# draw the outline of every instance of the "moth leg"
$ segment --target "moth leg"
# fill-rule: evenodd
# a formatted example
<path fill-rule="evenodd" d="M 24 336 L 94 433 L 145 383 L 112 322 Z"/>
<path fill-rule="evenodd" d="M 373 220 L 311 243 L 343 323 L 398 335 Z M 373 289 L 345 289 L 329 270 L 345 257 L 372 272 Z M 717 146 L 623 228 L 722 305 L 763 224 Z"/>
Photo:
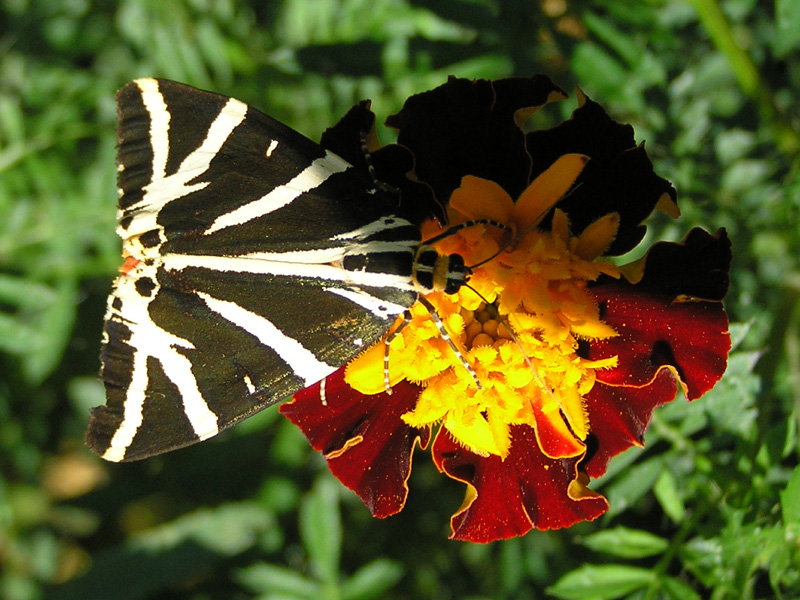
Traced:
<path fill-rule="evenodd" d="M 408 309 L 403 312 L 402 317 L 403 319 L 398 327 L 393 332 L 386 336 L 384 343 L 384 384 L 387 395 L 391 395 L 392 393 L 389 374 L 389 352 L 391 343 L 412 320 L 410 309 Z"/>
<path fill-rule="evenodd" d="M 426 308 L 440 333 L 441 337 L 445 340 L 460 362 L 474 380 L 478 390 L 482 390 L 482 386 L 474 370 L 467 361 L 464 355 L 455 344 L 452 339 L 442 321 L 436 311 L 435 307 L 426 299 L 422 295 L 418 299 Z"/>

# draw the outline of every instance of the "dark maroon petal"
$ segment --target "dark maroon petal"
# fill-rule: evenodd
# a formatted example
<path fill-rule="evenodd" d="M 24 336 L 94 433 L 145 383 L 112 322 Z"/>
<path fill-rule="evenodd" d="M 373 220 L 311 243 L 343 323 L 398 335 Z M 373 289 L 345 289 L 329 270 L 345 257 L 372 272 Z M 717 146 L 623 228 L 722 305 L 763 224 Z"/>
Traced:
<path fill-rule="evenodd" d="M 622 124 L 614 121 L 600 105 L 585 96 L 578 95 L 585 101 L 572 114 L 570 119 L 550 129 L 530 132 L 527 136 L 528 148 L 532 158 L 534 173 L 540 173 L 547 169 L 561 155 L 575 152 L 601 158 L 617 156 L 636 146 L 633 127 L 628 124 Z"/>
<path fill-rule="evenodd" d="M 589 99 L 585 100 L 574 112 L 571 119 L 551 129 L 531 132 L 527 137 L 527 147 L 532 158 L 534 176 L 544 171 L 561 155 L 569 153 L 582 153 L 591 158 L 577 181 L 578 186 L 557 205 L 569 215 L 571 231 L 576 235 L 600 217 L 610 213 L 617 213 L 621 216 L 619 231 L 607 254 L 612 255 L 623 254 L 636 246 L 645 234 L 646 228 L 642 223 L 652 212 L 664 194 L 671 204 L 677 205 L 675 190 L 668 181 L 656 175 L 643 147 L 635 144 L 632 126 L 618 123 L 609 117 L 602 107 Z"/>
<path fill-rule="evenodd" d="M 677 383 L 671 371 L 662 370 L 653 382 L 643 387 L 610 386 L 598 381 L 585 399 L 592 434 L 597 442 L 597 449 L 584 466 L 589 477 L 596 478 L 604 473 L 611 458 L 633 445 L 642 446 L 644 442 L 644 434 L 647 429 L 654 409 L 658 406 L 673 401 L 677 392 Z"/>
<path fill-rule="evenodd" d="M 415 179 L 414 174 L 414 158 L 408 149 L 396 144 L 390 144 L 373 153 L 372 159 L 375 170 L 379 180 L 388 184 L 398 190 L 397 198 L 398 204 L 396 214 L 420 226 L 427 219 L 435 218 L 441 223 L 445 223 L 445 213 L 444 204 L 437 201 L 430 186 Z"/>
<path fill-rule="evenodd" d="M 727 293 L 729 282 L 729 272 L 732 258 L 730 241 L 725 230 L 721 229 L 713 235 L 699 228 L 691 230 L 682 243 L 659 242 L 653 245 L 646 255 L 643 276 L 636 284 L 637 289 L 652 293 L 668 295 L 673 298 L 684 296 L 706 300 L 721 301 Z"/>
<path fill-rule="evenodd" d="M 323 147 L 337 154 L 381 185 L 386 193 L 394 196 L 396 209 L 394 214 L 419 225 L 426 219 L 433 218 L 443 221 L 445 216 L 443 204 L 436 202 L 431 187 L 415 180 L 413 176 L 414 166 L 414 159 L 409 150 L 396 144 L 380 147 L 374 128 L 376 115 L 370 110 L 370 101 L 363 101 L 351 109 L 338 123 L 324 132 L 320 142 Z M 371 162 L 374 168 L 374 175 L 369 172 L 366 153 L 362 141 L 367 142 Z"/>
<path fill-rule="evenodd" d="M 613 385 L 641 387 L 652 381 L 660 369 L 668 366 L 673 368 L 684 385 L 688 400 L 696 399 L 713 387 L 725 371 L 730 344 L 727 316 L 720 302 L 674 302 L 667 296 L 649 295 L 624 281 L 596 287 L 590 289 L 603 309 L 603 320 L 620 334 L 616 338 L 590 343 L 588 352 L 590 360 L 618 356 L 617 367 L 597 372 L 597 380 Z"/>
<path fill-rule="evenodd" d="M 449 476 L 469 485 L 464 505 L 451 519 L 452 538 L 483 543 L 522 535 L 532 529 L 551 529 L 567 527 L 579 521 L 595 519 L 608 509 L 607 500 L 584 486 L 585 474 L 579 478 L 576 466 L 581 457 L 569 459 L 550 459 L 540 451 L 533 428 L 515 425 L 512 429 L 512 446 L 509 454 L 504 461 L 498 456 L 481 457 L 460 446 L 445 430 L 440 430 L 433 445 L 433 456 L 438 468 Z"/>
<path fill-rule="evenodd" d="M 394 386 L 392 396 L 384 393 L 368 396 L 357 392 L 344 382 L 344 368 L 326 379 L 324 402 L 321 397 L 319 382 L 295 395 L 293 400 L 281 406 L 281 412 L 302 430 L 314 448 L 323 453 L 333 474 L 346 486 L 354 491 L 376 517 L 382 518 L 399 512 L 405 503 L 408 491 L 406 483 L 411 469 L 411 456 L 416 443 L 425 448 L 430 440 L 430 428 L 418 429 L 407 426 L 399 417 L 415 407 L 420 389 L 406 381 Z"/>
<path fill-rule="evenodd" d="M 520 110 L 544 105 L 555 95 L 564 95 L 547 77 L 538 75 L 528 79 L 509 79 L 496 82 L 450 78 L 447 83 L 433 90 L 409 98 L 400 112 L 386 119 L 386 125 L 399 130 L 398 143 L 410 149 L 415 158 L 415 172 L 418 179 L 431 185 L 438 200 L 443 203 L 447 202 L 453 190 L 459 186 L 464 175 L 473 175 L 495 181 L 513 197 L 517 197 L 530 183 L 531 162 L 525 147 L 525 138 L 515 119 Z"/>
<path fill-rule="evenodd" d="M 324 132 L 321 137 L 320 145 L 343 158 L 358 169 L 367 172 L 367 164 L 364 149 L 362 145 L 362 140 L 370 140 L 375 134 L 374 130 L 376 119 L 375 115 L 370 108 L 371 104 L 370 100 L 364 100 L 350 109 L 341 120 Z M 374 151 L 377 148 L 369 148 Z"/>

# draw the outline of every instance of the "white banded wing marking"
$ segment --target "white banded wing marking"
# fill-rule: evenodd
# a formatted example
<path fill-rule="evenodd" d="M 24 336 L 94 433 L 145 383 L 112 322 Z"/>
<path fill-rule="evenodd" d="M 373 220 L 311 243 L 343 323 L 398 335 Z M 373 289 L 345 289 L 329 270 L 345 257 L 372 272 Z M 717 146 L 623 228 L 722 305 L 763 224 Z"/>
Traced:
<path fill-rule="evenodd" d="M 119 211 L 117 220 L 122 221 L 124 217 L 132 214 L 136 217 L 127 229 L 117 228 L 119 235 L 124 238 L 160 228 L 157 222 L 158 210 L 169 202 L 206 187 L 209 182 L 188 183 L 207 171 L 212 159 L 217 155 L 236 127 L 244 121 L 248 108 L 246 104 L 232 98 L 227 101 L 210 126 L 202 144 L 185 158 L 176 172 L 166 176 L 166 163 L 169 152 L 168 130 L 169 126 L 169 111 L 155 79 L 140 79 L 135 81 L 141 91 L 144 104 L 150 116 L 151 126 L 151 142 L 153 149 L 153 180 L 143 188 L 145 193 L 140 201 Z"/>
<path fill-rule="evenodd" d="M 245 119 L 248 109 L 247 105 L 231 97 L 226 103 L 212 123 L 205 138 L 199 147 L 190 153 L 182 162 L 176 174 L 181 174 L 180 183 L 187 191 L 180 195 L 196 190 L 196 186 L 206 187 L 207 183 L 184 186 L 187 182 L 207 171 L 212 160 L 219 152 L 224 144 L 233 132 Z"/>
<path fill-rule="evenodd" d="M 352 231 L 339 234 L 330 238 L 330 240 L 335 241 L 360 240 L 382 231 L 406 227 L 412 227 L 411 223 L 404 219 L 393 217 L 383 217 L 365 225 Z"/>
<path fill-rule="evenodd" d="M 374 315 L 384 320 L 388 320 L 397 315 L 404 313 L 408 307 L 377 298 L 364 291 L 354 289 L 334 288 L 324 288 L 324 291 L 340 296 L 360 306 Z"/>
<path fill-rule="evenodd" d="M 106 451 L 101 457 L 116 463 L 124 459 L 126 452 L 143 422 L 143 409 L 145 397 L 145 391 L 148 383 L 146 365 L 147 357 L 135 353 L 132 368 L 132 378 L 125 397 L 125 402 L 123 406 L 123 418 L 115 432 Z"/>
<path fill-rule="evenodd" d="M 150 127 L 149 132 L 153 154 L 152 175 L 153 180 L 165 178 L 169 147 L 169 141 L 168 136 L 171 118 L 157 81 L 151 78 L 136 80 L 136 84 L 141 91 L 143 103 L 150 116 Z"/>
<path fill-rule="evenodd" d="M 265 195 L 234 210 L 219 216 L 204 232 L 206 236 L 227 227 L 239 225 L 279 209 L 289 204 L 301 195 L 317 187 L 323 183 L 332 175 L 352 168 L 350 164 L 332 152 L 328 151 L 324 157 L 316 159 L 308 166 L 287 183 L 275 188 Z"/>
<path fill-rule="evenodd" d="M 346 255 L 350 256 L 359 255 L 374 255 L 384 253 L 400 253 L 405 252 L 409 253 L 413 256 L 419 246 L 419 242 L 412 240 L 406 241 L 373 241 L 361 244 L 355 244 L 349 245 L 346 249 Z"/>
<path fill-rule="evenodd" d="M 304 279 L 337 282 L 355 286 L 394 288 L 405 291 L 416 291 L 413 281 L 408 277 L 386 273 L 351 271 L 327 264 L 309 264 L 256 259 L 244 257 L 208 256 L 194 255 L 168 254 L 163 256 L 163 266 L 168 270 L 177 271 L 192 267 L 213 271 L 257 274 L 279 276 L 300 280 Z"/>
<path fill-rule="evenodd" d="M 235 258 L 240 259 L 258 260 L 272 262 L 321 265 L 326 264 L 333 264 L 342 260 L 346 253 L 346 248 L 342 247 L 336 247 L 307 250 L 303 250 L 279 252 L 253 252 L 236 256 Z"/>
<path fill-rule="evenodd" d="M 274 262 L 315 265 L 336 264 L 346 256 L 363 255 L 373 255 L 383 253 L 392 253 L 405 252 L 414 254 L 419 244 L 413 240 L 403 242 L 391 242 L 375 241 L 364 244 L 353 244 L 341 247 L 279 252 L 255 252 L 239 255 L 231 258 L 260 260 Z"/>
<path fill-rule="evenodd" d="M 161 328 L 152 321 L 148 313 L 149 305 L 159 289 L 158 284 L 148 298 L 140 295 L 135 288 L 136 279 L 152 275 L 151 280 L 156 282 L 155 269 L 140 262 L 134 270 L 118 278 L 115 293 L 109 299 L 106 319 L 120 322 L 130 329 L 131 334 L 127 342 L 134 350 L 131 383 L 127 389 L 123 410 L 123 418 L 103 456 L 107 460 L 116 462 L 124 459 L 127 450 L 143 422 L 143 410 L 146 397 L 145 392 L 149 384 L 147 369 L 147 361 L 151 356 L 160 362 L 164 373 L 179 390 L 187 417 L 195 434 L 200 440 L 211 437 L 219 432 L 217 416 L 209 408 L 198 388 L 191 363 L 177 348 L 194 349 L 192 343 Z M 122 301 L 123 315 L 112 306 L 115 297 Z"/>
<path fill-rule="evenodd" d="M 192 369 L 191 361 L 172 348 L 161 347 L 161 352 L 147 352 L 134 342 L 135 333 L 131 338 L 131 345 L 135 348 L 132 381 L 125 399 L 123 419 L 115 433 L 107 450 L 103 455 L 104 459 L 115 462 L 121 461 L 143 422 L 143 412 L 147 383 L 147 360 L 150 355 L 159 360 L 165 374 L 176 386 L 180 392 L 185 414 L 199 440 L 203 440 L 216 435 L 219 431 L 217 416 L 209 408 L 198 388 Z M 156 348 L 152 342 L 145 341 L 149 347 Z"/>
<path fill-rule="evenodd" d="M 204 301 L 210 310 L 257 338 L 261 343 L 275 351 L 281 358 L 307 386 L 311 385 L 335 371 L 338 367 L 318 360 L 314 354 L 295 339 L 285 334 L 269 320 L 257 314 L 247 310 L 235 303 L 218 299 L 206 293 L 198 291 L 197 295 Z"/>

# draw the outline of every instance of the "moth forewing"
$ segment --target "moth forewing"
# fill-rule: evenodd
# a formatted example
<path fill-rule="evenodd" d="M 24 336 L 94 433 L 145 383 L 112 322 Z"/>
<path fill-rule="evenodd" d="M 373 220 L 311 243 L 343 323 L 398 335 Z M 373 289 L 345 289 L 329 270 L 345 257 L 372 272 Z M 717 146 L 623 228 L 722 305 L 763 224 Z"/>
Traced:
<path fill-rule="evenodd" d="M 141 79 L 119 91 L 118 168 L 119 204 L 117 230 L 123 241 L 124 262 L 109 299 L 104 328 L 101 375 L 106 388 L 107 404 L 92 410 L 87 437 L 88 446 L 108 461 L 136 460 L 184 446 L 206 438 L 330 374 L 384 334 L 396 317 L 418 298 L 411 271 L 421 235 L 417 226 L 395 216 L 397 199 L 376 189 L 371 179 L 334 154 L 240 101 L 164 80 Z"/>

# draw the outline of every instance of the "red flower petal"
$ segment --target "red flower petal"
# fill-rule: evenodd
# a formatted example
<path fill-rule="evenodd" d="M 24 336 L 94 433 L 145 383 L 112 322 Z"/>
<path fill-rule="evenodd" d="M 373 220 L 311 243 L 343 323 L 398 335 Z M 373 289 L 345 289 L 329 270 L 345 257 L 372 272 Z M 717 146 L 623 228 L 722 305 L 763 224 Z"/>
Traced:
<path fill-rule="evenodd" d="M 721 299 L 727 290 L 730 259 L 730 244 L 723 230 L 714 236 L 695 228 L 682 243 L 660 243 L 653 246 L 648 254 L 630 273 L 638 273 L 637 283 L 606 278 L 589 290 L 600 304 L 603 320 L 618 332 L 618 337 L 588 344 L 588 355 L 592 360 L 618 355 L 618 366 L 597 373 L 597 382 L 586 398 L 592 434 L 598 442 L 598 450 L 587 463 L 586 470 L 590 476 L 597 477 L 605 471 L 609 459 L 632 445 L 643 445 L 644 435 L 655 407 L 673 400 L 677 391 L 673 373 L 678 376 L 688 399 L 696 399 L 710 389 L 724 373 L 730 348 L 727 317 L 720 302 L 700 300 L 695 298 Z"/>
<path fill-rule="evenodd" d="M 592 428 L 592 434 L 598 443 L 597 450 L 585 465 L 587 474 L 594 479 L 605 472 L 610 459 L 633 445 L 643 446 L 645 433 L 654 410 L 657 406 L 671 402 L 675 397 L 677 390 L 677 383 L 671 372 L 663 369 L 653 382 L 646 386 L 638 388 L 634 387 L 610 386 L 597 382 L 591 391 L 585 398 L 587 411 Z"/>
<path fill-rule="evenodd" d="M 430 440 L 430 430 L 411 428 L 399 418 L 415 406 L 420 388 L 405 382 L 395 385 L 391 396 L 384 393 L 368 396 L 360 394 L 344 382 L 344 369 L 340 369 L 325 380 L 325 402 L 320 399 L 320 382 L 294 395 L 293 400 L 282 405 L 280 411 L 303 431 L 313 447 L 324 454 L 331 471 L 343 484 L 354 491 L 376 517 L 383 518 L 399 512 L 404 506 L 408 491 L 406 483 L 411 469 L 411 456 L 417 440 L 424 449 Z"/>
<path fill-rule="evenodd" d="M 725 371 L 730 342 L 727 317 L 720 303 L 704 302 L 673 302 L 667 297 L 648 296 L 629 284 L 618 282 L 593 288 L 591 292 L 606 311 L 603 315 L 603 320 L 620 334 L 616 338 L 590 344 L 589 358 L 593 360 L 617 355 L 619 359 L 617 367 L 597 372 L 597 380 L 610 385 L 641 387 L 649 384 L 663 367 L 672 367 L 679 377 L 690 400 L 698 398 L 712 387 Z"/>
<path fill-rule="evenodd" d="M 533 528 L 550 529 L 567 527 L 579 521 L 595 519 L 609 509 L 606 499 L 585 487 L 586 479 L 585 474 L 578 475 L 576 465 L 579 459 L 549 459 L 539 449 L 532 427 L 514 426 L 512 430 L 512 447 L 505 461 L 496 456 L 481 457 L 458 445 L 446 431 L 440 429 L 432 448 L 434 460 L 439 470 L 451 477 L 467 484 L 468 488 L 464 503 L 451 520 L 452 538 L 481 543 L 522 535 Z"/>

